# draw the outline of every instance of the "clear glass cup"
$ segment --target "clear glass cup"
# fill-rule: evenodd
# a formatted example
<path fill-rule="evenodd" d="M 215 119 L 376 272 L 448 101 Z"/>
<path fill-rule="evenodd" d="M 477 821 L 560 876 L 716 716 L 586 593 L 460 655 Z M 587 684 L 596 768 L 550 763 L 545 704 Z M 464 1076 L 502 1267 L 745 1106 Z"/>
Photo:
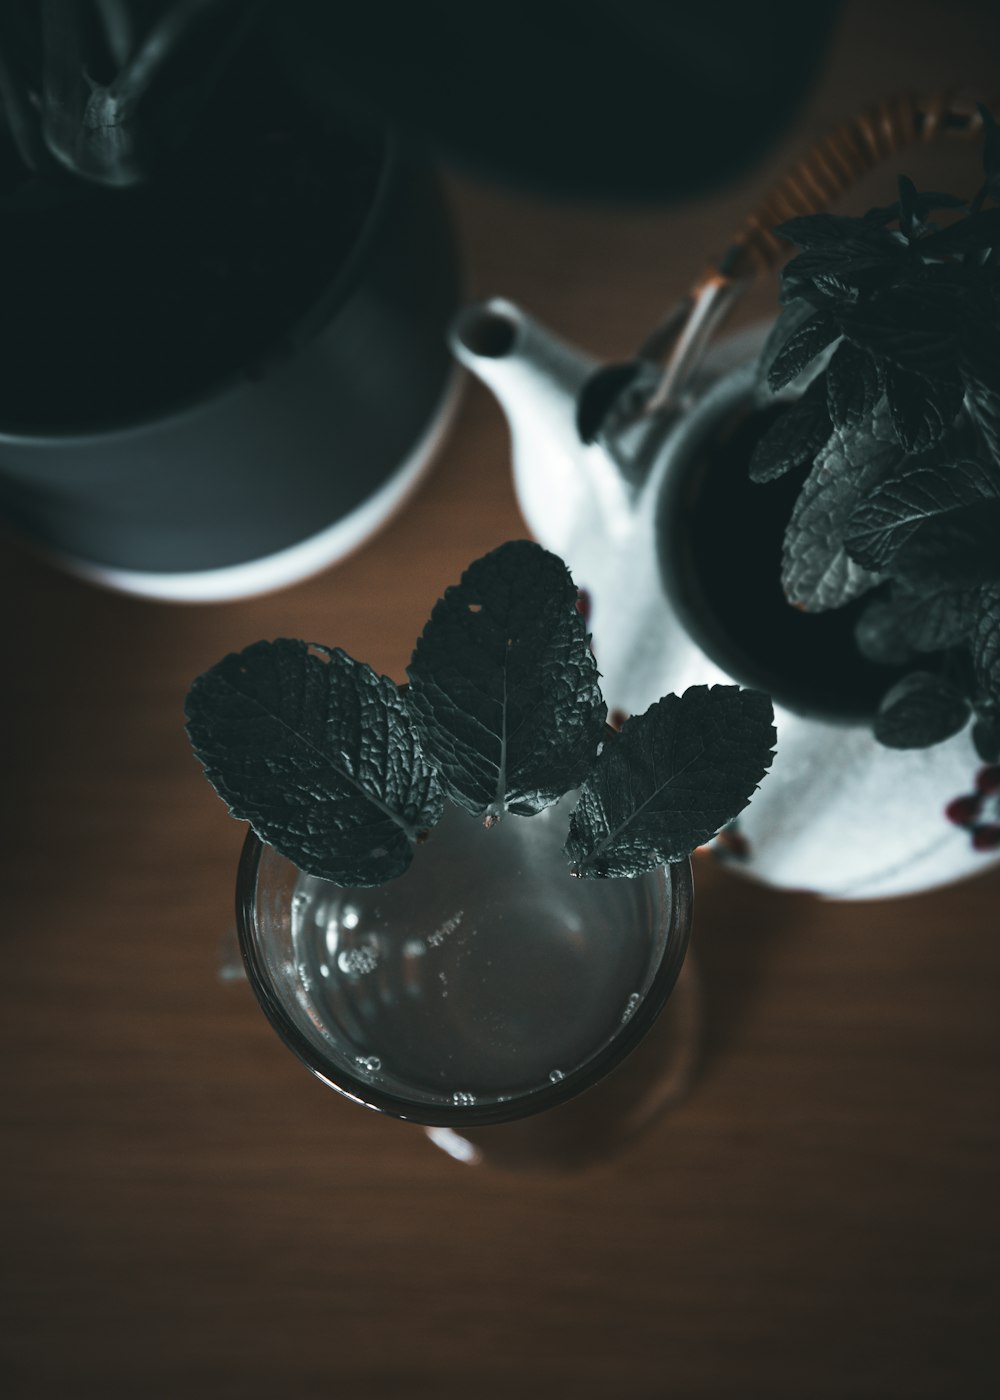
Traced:
<path fill-rule="evenodd" d="M 244 847 L 237 885 L 238 936 L 248 978 L 262 1008 L 281 1038 L 319 1079 L 358 1104 L 426 1126 L 433 1141 L 459 1160 L 534 1167 L 583 1165 L 622 1144 L 687 1086 L 697 1047 L 697 997 L 689 964 L 682 978 L 691 929 L 692 891 L 688 861 L 630 880 L 574 880 L 561 850 L 575 798 L 571 795 L 535 817 L 507 816 L 490 830 L 461 810 L 450 806 L 403 876 L 374 890 L 345 889 L 307 874 L 249 833 Z"/>

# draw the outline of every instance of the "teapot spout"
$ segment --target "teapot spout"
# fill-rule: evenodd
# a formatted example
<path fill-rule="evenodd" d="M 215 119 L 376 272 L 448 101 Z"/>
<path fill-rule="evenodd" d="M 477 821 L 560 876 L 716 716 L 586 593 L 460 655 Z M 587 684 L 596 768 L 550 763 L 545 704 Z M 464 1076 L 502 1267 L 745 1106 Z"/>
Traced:
<path fill-rule="evenodd" d="M 464 308 L 452 324 L 449 340 L 453 354 L 493 392 L 505 413 L 510 428 L 515 489 L 524 519 L 537 541 L 557 552 L 575 572 L 601 540 L 627 531 L 632 515 L 632 500 L 617 468 L 599 444 L 583 442 L 577 426 L 577 409 L 584 386 L 599 367 L 597 361 L 569 345 L 511 302 L 499 297 Z"/>

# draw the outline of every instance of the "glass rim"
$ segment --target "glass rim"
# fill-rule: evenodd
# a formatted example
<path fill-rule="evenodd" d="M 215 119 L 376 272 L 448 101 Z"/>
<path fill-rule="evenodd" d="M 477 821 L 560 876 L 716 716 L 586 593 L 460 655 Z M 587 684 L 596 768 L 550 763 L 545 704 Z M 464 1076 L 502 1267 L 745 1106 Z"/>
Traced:
<path fill-rule="evenodd" d="M 274 992 L 257 944 L 257 890 L 262 856 L 267 846 L 250 827 L 244 841 L 237 870 L 236 893 L 236 925 L 240 951 L 249 984 L 260 1007 L 281 1040 L 316 1078 L 352 1102 L 392 1117 L 430 1127 L 477 1127 L 522 1119 L 560 1105 L 595 1085 L 621 1063 L 653 1026 L 676 983 L 690 943 L 693 900 L 693 881 L 690 857 L 647 873 L 670 886 L 669 930 L 664 951 L 640 1004 L 605 1045 L 557 1082 L 549 1082 L 507 1100 L 463 1105 L 429 1104 L 386 1090 L 344 1067 L 333 1067 L 295 1024 Z"/>

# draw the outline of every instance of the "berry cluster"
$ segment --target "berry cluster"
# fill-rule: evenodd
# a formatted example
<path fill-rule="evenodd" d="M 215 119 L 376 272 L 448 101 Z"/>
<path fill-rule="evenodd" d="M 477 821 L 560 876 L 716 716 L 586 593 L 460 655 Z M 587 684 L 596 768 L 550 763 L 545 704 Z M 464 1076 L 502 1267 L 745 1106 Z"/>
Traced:
<path fill-rule="evenodd" d="M 973 849 L 985 852 L 1000 849 L 1000 765 L 990 765 L 980 770 L 976 778 L 974 792 L 955 798 L 944 810 L 948 820 L 970 832 Z"/>

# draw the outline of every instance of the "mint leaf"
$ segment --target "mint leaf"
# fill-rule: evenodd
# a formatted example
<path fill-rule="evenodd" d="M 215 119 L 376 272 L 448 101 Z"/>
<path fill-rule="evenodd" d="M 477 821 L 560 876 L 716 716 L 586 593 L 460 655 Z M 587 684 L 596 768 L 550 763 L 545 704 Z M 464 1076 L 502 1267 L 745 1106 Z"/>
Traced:
<path fill-rule="evenodd" d="M 904 369 L 931 374 L 952 371 L 965 313 L 960 287 L 921 284 L 892 287 L 857 305 L 839 307 L 837 314 L 843 333 L 855 344 L 893 362 Z"/>
<path fill-rule="evenodd" d="M 905 677 L 888 692 L 881 705 L 873 726 L 874 737 L 885 746 L 899 749 L 922 748 L 938 743 L 958 732 L 969 719 L 969 705 L 956 687 L 943 678 L 927 672 L 914 672 Z"/>
<path fill-rule="evenodd" d="M 924 452 L 938 443 L 953 424 L 962 406 L 963 392 L 960 381 L 939 376 L 933 378 L 921 373 L 901 368 L 898 364 L 887 362 L 883 365 L 882 376 L 896 438 L 908 453 Z"/>
<path fill-rule="evenodd" d="M 1000 245 L 1000 206 L 977 211 L 945 228 L 934 233 L 921 241 L 919 246 L 922 254 L 935 257 L 965 253 L 970 250 L 984 250 Z"/>
<path fill-rule="evenodd" d="M 1000 386 L 992 387 L 970 375 L 966 381 L 966 405 L 970 416 L 984 439 L 987 448 L 995 463 L 1000 467 Z"/>
<path fill-rule="evenodd" d="M 898 613 L 896 599 L 891 596 L 874 598 L 866 607 L 855 625 L 854 638 L 859 650 L 866 658 L 879 664 L 896 666 L 904 663 L 910 659 L 914 649 L 906 634 L 905 626 Z"/>
<path fill-rule="evenodd" d="M 749 473 L 752 481 L 762 483 L 774 480 L 790 470 L 812 461 L 830 437 L 831 423 L 827 405 L 827 391 L 823 378 L 819 377 L 810 384 L 801 397 L 784 410 L 757 443 L 750 460 Z"/>
<path fill-rule="evenodd" d="M 767 382 L 772 391 L 776 392 L 796 378 L 840 333 L 832 318 L 824 312 L 818 312 L 795 330 L 776 355 L 768 371 Z"/>
<path fill-rule="evenodd" d="M 957 196 L 940 192 L 916 192 L 914 205 L 919 221 L 924 222 L 929 212 L 941 209 L 967 209 L 967 201 Z M 897 202 L 891 205 L 869 209 L 863 217 L 866 222 L 882 227 L 901 218 L 901 203 Z"/>
<path fill-rule="evenodd" d="M 627 877 L 641 874 L 663 863 L 681 861 L 741 812 L 772 762 L 775 733 L 770 699 L 761 692 L 732 686 L 698 686 L 657 701 L 644 715 L 627 720 L 619 734 L 607 740 L 571 817 L 565 852 L 576 873 L 588 877 Z"/>
<path fill-rule="evenodd" d="M 976 702 L 976 720 L 972 729 L 972 738 L 977 754 L 984 763 L 992 764 L 1000 762 L 1000 702 L 993 702 L 983 699 Z"/>
<path fill-rule="evenodd" d="M 848 432 L 834 434 L 819 455 L 798 496 L 784 537 L 782 583 L 788 600 L 809 612 L 835 609 L 873 587 L 879 579 L 853 560 L 844 547 L 845 530 L 864 490 L 888 474 L 899 460 L 899 447 L 892 439 L 883 403 L 869 421 Z"/>
<path fill-rule="evenodd" d="M 988 499 L 1000 497 L 1000 470 L 973 459 L 923 464 L 918 460 L 901 475 L 884 482 L 856 506 L 848 522 L 845 540 L 846 550 L 856 562 L 871 570 L 886 571 L 902 546 L 924 522 L 940 520 L 949 514 Z"/>
<path fill-rule="evenodd" d="M 806 299 L 796 299 L 784 306 L 771 328 L 757 362 L 756 371 L 758 388 L 767 384 L 767 380 L 772 364 L 787 342 L 815 313 L 815 309 Z"/>
<path fill-rule="evenodd" d="M 819 251 L 832 258 L 854 256 L 860 253 L 875 253 L 888 256 L 897 253 L 897 245 L 888 235 L 865 218 L 827 213 L 822 213 L 795 217 L 776 225 L 774 233 L 804 250 Z"/>
<path fill-rule="evenodd" d="M 857 625 L 855 634 L 861 651 L 872 660 L 896 665 L 906 660 L 912 651 L 933 652 L 965 643 L 975 619 L 975 590 L 955 586 L 950 583 L 894 580 L 890 596 L 875 600 L 866 609 Z"/>
<path fill-rule="evenodd" d="M 853 428 L 872 412 L 881 395 L 881 379 L 875 358 L 868 352 L 844 339 L 836 349 L 826 369 L 825 383 L 828 412 L 833 426 L 842 429 Z"/>
<path fill-rule="evenodd" d="M 900 547 L 893 561 L 893 574 L 908 580 L 928 585 L 938 583 L 956 585 L 974 584 L 995 581 L 1000 577 L 1000 553 L 996 547 L 1000 535 L 1000 499 L 983 499 L 978 502 L 927 521 Z"/>
<path fill-rule="evenodd" d="M 1000 706 L 1000 584 L 992 584 L 977 590 L 977 614 L 970 642 L 974 667 L 979 687 L 993 706 Z"/>
<path fill-rule="evenodd" d="M 424 746 L 438 767 L 449 797 L 467 810 L 492 822 L 506 810 L 525 816 L 537 812 L 582 782 L 593 761 L 604 731 L 606 712 L 584 622 L 576 608 L 577 590 L 563 561 L 532 542 L 515 540 L 474 562 L 436 605 L 408 665 L 411 704 Z"/>
<path fill-rule="evenodd" d="M 409 866 L 418 835 L 441 818 L 444 794 L 421 748 L 409 711 L 395 684 L 342 652 L 291 639 L 257 643 L 227 657 L 195 680 L 186 700 L 187 733 L 208 778 L 235 817 L 249 822 L 258 836 L 306 872 L 346 886 L 376 886 L 400 874 Z"/>
<path fill-rule="evenodd" d="M 900 229 L 905 236 L 912 239 L 919 230 L 921 221 L 918 206 L 918 196 L 916 188 L 911 180 L 903 175 L 899 175 L 897 182 L 898 191 L 899 223 Z"/>

